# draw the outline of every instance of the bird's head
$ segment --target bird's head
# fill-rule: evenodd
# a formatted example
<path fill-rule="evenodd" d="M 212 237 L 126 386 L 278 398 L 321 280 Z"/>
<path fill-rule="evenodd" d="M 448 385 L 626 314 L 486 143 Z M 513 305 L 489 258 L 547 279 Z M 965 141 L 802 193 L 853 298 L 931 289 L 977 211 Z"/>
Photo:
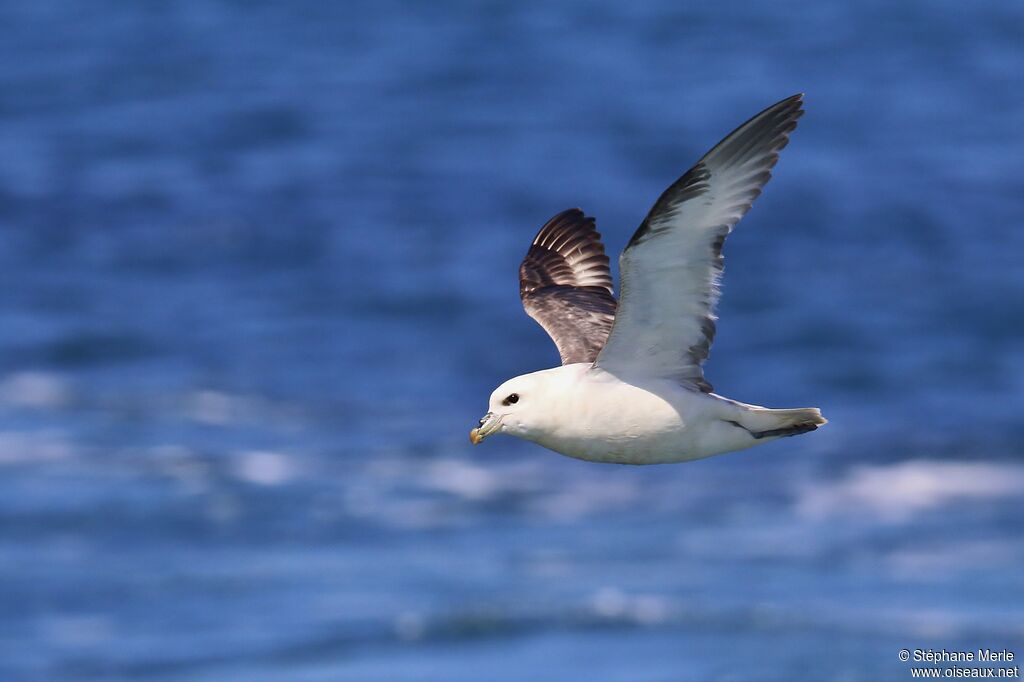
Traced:
<path fill-rule="evenodd" d="M 528 438 L 530 434 L 543 424 L 545 411 L 545 393 L 543 389 L 544 379 L 540 372 L 516 377 L 505 382 L 492 392 L 489 402 L 488 412 L 481 418 L 477 427 L 471 430 L 470 439 L 473 444 L 478 444 L 490 435 L 502 433 Z"/>

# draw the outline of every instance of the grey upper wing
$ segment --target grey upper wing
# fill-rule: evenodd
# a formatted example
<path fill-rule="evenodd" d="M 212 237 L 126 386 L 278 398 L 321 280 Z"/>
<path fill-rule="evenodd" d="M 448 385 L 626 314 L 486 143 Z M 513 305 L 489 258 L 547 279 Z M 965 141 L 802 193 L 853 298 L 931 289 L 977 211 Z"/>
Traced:
<path fill-rule="evenodd" d="M 796 95 L 767 108 L 725 138 L 661 195 L 620 257 L 621 298 L 611 334 L 596 363 L 609 371 L 670 378 L 683 382 L 699 390 L 710 392 L 712 387 L 704 379 L 701 365 L 708 355 L 715 331 L 714 307 L 719 297 L 719 280 L 723 266 L 722 249 L 724 240 L 761 192 L 802 111 L 802 95 Z"/>
<path fill-rule="evenodd" d="M 569 209 L 553 217 L 539 231 L 520 267 L 520 293 L 526 312 L 541 325 L 556 344 L 563 364 L 593 362 L 604 345 L 613 323 L 616 309 L 609 263 L 593 218 L 586 217 L 580 209 Z"/>

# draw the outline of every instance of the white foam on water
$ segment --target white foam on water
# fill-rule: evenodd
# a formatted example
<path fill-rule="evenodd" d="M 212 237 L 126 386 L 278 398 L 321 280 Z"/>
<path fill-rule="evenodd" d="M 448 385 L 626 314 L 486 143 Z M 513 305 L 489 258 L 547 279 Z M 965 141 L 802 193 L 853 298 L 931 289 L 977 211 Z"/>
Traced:
<path fill-rule="evenodd" d="M 16 407 L 47 408 L 53 409 L 65 406 L 69 402 L 71 393 L 66 381 L 56 374 L 36 371 L 21 371 L 7 376 L 0 383 L 0 405 Z"/>
<path fill-rule="evenodd" d="M 471 500 L 484 500 L 492 497 L 501 490 L 502 484 L 494 471 L 467 461 L 451 458 L 446 458 L 433 461 L 426 467 L 424 483 L 432 488 Z"/>
<path fill-rule="evenodd" d="M 590 610 L 598 617 L 603 619 L 628 621 L 643 625 L 655 625 L 668 621 L 673 615 L 672 605 L 663 597 L 650 594 L 629 594 L 614 586 L 604 586 L 592 594 L 588 601 Z"/>
<path fill-rule="evenodd" d="M 1024 466 L 1010 463 L 924 460 L 912 460 L 894 464 L 855 467 L 845 477 L 833 482 L 808 484 L 798 491 L 797 512 L 803 516 L 816 519 L 838 516 L 858 517 L 867 514 L 887 521 L 904 521 L 920 513 L 959 503 L 1024 496 Z"/>
<path fill-rule="evenodd" d="M 198 422 L 213 425 L 226 425 L 237 421 L 244 415 L 251 412 L 251 406 L 248 400 L 213 390 L 200 390 L 187 396 L 184 410 L 187 416 Z"/>
<path fill-rule="evenodd" d="M 259 450 L 261 451 L 247 451 L 236 454 L 234 458 L 233 467 L 234 474 L 240 479 L 249 483 L 266 486 L 275 486 L 284 484 L 292 480 L 299 474 L 298 467 L 288 455 L 281 453 Z"/>
<path fill-rule="evenodd" d="M 31 432 L 13 431 L 0 431 L 0 464 L 10 464 L 62 460 L 70 458 L 75 454 L 75 448 L 58 432 L 49 430 Z"/>
<path fill-rule="evenodd" d="M 1020 543 L 1009 543 L 1005 541 L 979 541 L 946 542 L 924 547 L 914 547 L 897 550 L 885 559 L 890 574 L 899 579 L 918 581 L 924 578 L 946 579 L 951 573 L 960 573 L 980 569 L 990 571 L 999 567 L 1012 567 L 1019 564 L 1023 554 Z"/>
<path fill-rule="evenodd" d="M 530 507 L 531 511 L 543 517 L 561 521 L 570 521 L 601 513 L 608 513 L 618 509 L 629 510 L 640 508 L 644 504 L 646 490 L 635 480 L 630 480 L 608 476 L 602 473 L 593 475 L 582 474 L 572 481 L 559 481 L 560 485 L 546 494 L 536 496 L 531 502 Z"/>

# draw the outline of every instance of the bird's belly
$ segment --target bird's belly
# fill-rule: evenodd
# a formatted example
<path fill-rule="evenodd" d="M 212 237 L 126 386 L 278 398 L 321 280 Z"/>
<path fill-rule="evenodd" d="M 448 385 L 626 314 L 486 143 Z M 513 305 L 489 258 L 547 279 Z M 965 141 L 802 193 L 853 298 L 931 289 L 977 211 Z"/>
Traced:
<path fill-rule="evenodd" d="M 559 428 L 536 439 L 539 444 L 568 456 L 589 461 L 614 463 L 647 464 L 684 461 L 705 456 L 700 447 L 698 430 L 688 428 L 692 417 L 699 417 L 699 406 L 690 407 L 635 387 L 630 388 L 604 401 L 582 400 L 572 411 L 574 418 L 562 424 Z"/>
<path fill-rule="evenodd" d="M 595 440 L 582 438 L 556 437 L 547 439 L 543 442 L 538 440 L 539 444 L 569 457 L 595 462 L 629 464 L 652 464 L 685 461 L 705 456 L 694 449 L 685 437 L 679 438 L 655 437 L 650 435 L 628 440 L 622 439 Z"/>

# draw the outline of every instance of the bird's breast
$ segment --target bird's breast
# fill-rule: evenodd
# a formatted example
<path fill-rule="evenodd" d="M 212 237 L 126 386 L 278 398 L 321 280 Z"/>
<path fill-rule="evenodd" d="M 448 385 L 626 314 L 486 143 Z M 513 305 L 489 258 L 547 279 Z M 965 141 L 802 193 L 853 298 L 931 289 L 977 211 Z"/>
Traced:
<path fill-rule="evenodd" d="M 576 458 L 602 462 L 647 463 L 677 456 L 687 445 L 688 410 L 685 399 L 681 400 L 671 391 L 654 389 L 600 377 L 595 381 L 579 381 L 563 398 L 564 402 L 558 409 L 564 416 L 555 427 L 535 438 L 536 442 L 558 452 Z"/>

